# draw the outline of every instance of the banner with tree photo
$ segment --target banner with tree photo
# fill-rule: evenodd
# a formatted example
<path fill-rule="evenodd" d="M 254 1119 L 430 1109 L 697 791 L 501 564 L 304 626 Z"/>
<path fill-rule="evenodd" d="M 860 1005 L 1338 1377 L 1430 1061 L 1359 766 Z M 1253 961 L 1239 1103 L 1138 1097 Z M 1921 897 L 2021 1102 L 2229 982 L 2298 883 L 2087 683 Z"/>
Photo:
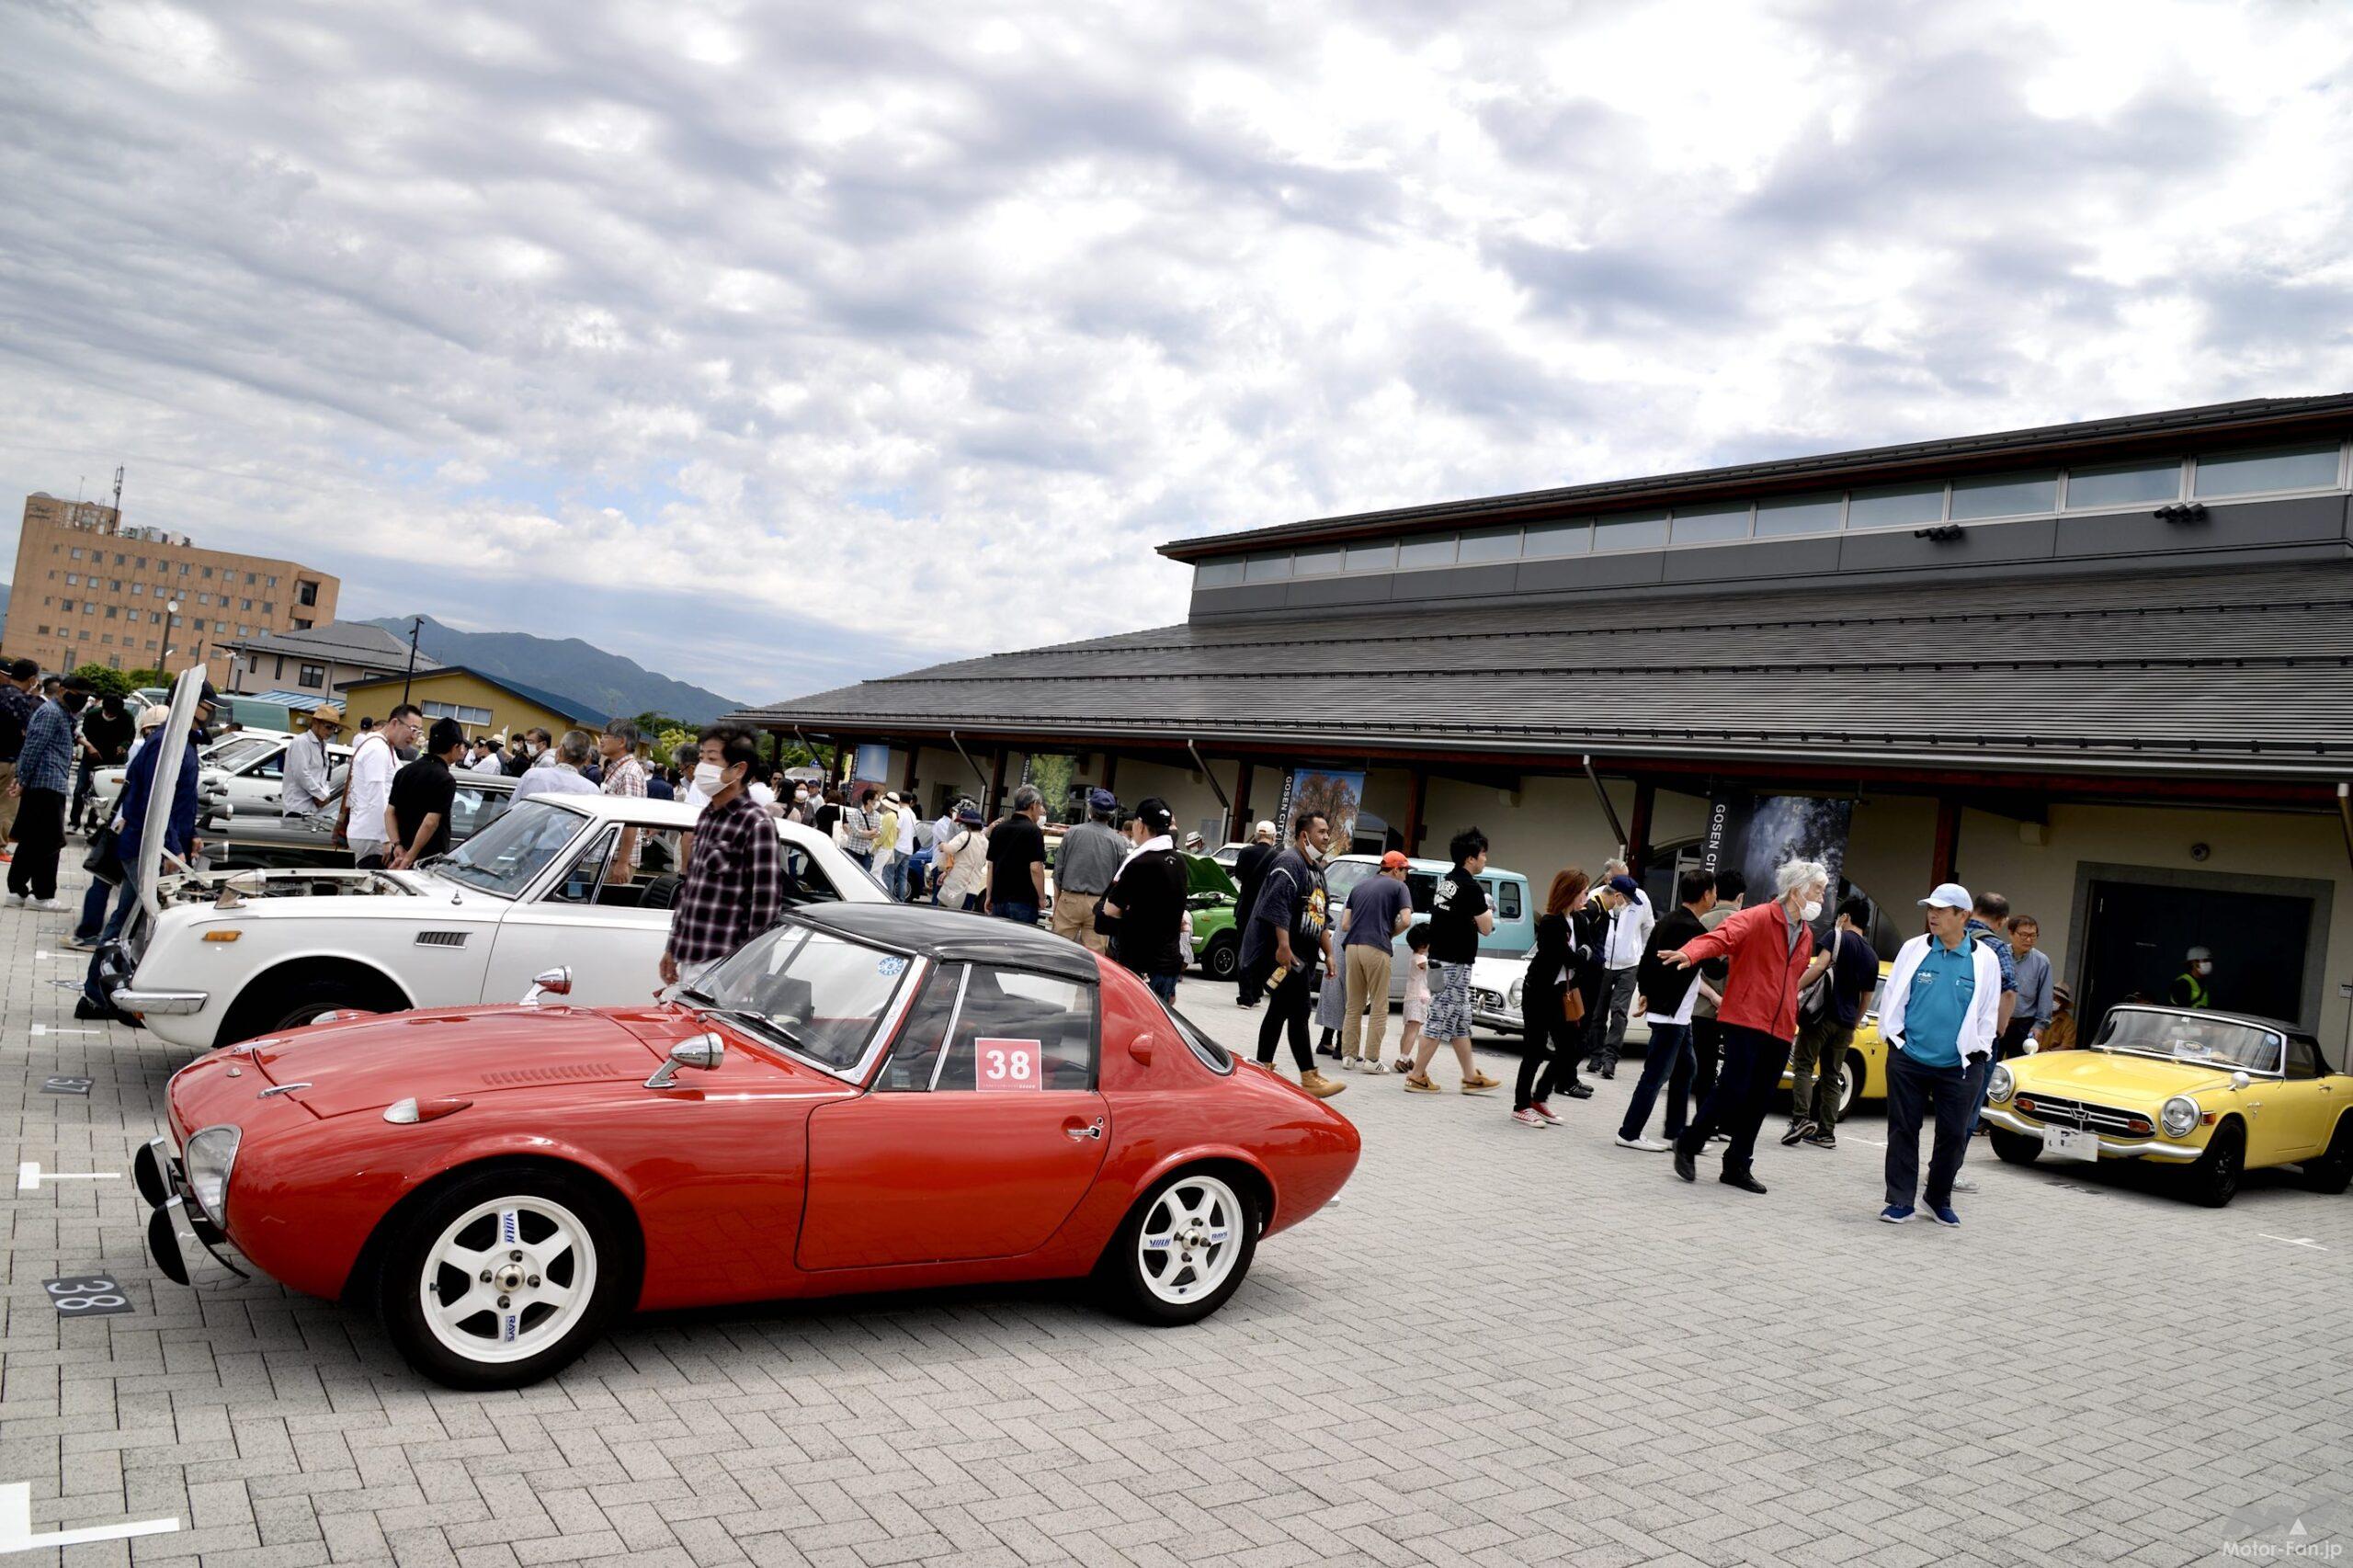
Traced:
<path fill-rule="evenodd" d="M 1332 853 L 1347 853 L 1352 842 L 1366 777 L 1363 771 L 1345 772 L 1310 768 L 1294 769 L 1286 779 L 1279 831 L 1282 843 L 1290 844 L 1295 813 L 1304 811 L 1320 811 L 1326 816 L 1331 831 Z"/>
<path fill-rule="evenodd" d="M 1772 898 L 1774 869 L 1792 858 L 1821 861 L 1828 869 L 1831 895 L 1823 921 L 1833 919 L 1854 806 L 1853 799 L 1804 796 L 1756 796 L 1737 792 L 1713 798 L 1701 846 L 1701 865 L 1708 870 L 1736 869 L 1745 878 L 1751 904 Z"/>

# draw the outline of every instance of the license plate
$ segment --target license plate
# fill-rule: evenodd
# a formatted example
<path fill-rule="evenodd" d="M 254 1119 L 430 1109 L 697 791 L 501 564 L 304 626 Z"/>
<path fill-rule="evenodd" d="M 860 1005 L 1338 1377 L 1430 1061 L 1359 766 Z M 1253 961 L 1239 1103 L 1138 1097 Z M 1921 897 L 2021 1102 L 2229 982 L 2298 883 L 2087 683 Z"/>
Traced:
<path fill-rule="evenodd" d="M 2056 1127 L 2044 1127 L 2042 1133 L 2044 1153 L 2064 1159 L 2096 1163 L 2099 1156 L 2098 1141 L 2096 1133 L 2082 1130 Z"/>

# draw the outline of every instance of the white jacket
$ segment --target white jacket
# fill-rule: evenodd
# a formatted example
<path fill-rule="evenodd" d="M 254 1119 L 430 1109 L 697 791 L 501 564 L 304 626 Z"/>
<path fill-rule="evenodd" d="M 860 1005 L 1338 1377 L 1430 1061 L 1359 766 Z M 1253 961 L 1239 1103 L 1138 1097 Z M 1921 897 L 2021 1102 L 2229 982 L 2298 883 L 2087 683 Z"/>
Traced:
<path fill-rule="evenodd" d="M 1971 1009 L 1963 1020 L 1958 1042 L 1964 1066 L 1971 1056 L 1991 1056 L 1996 1034 L 2002 992 L 1999 960 L 1990 949 L 1972 938 L 1969 944 L 1973 961 L 1974 987 Z M 1879 1027 L 1881 1038 L 1898 1049 L 1905 1049 L 1904 1032 L 1911 983 L 1935 937 L 1927 934 L 1912 938 L 1899 950 L 1882 991 Z"/>

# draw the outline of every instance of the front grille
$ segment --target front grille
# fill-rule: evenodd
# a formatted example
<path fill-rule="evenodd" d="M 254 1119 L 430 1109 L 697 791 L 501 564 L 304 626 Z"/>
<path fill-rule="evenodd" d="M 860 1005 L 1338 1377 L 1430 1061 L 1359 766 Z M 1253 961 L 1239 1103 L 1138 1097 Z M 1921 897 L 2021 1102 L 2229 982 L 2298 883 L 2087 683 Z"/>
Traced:
<path fill-rule="evenodd" d="M 2149 1118 L 2138 1113 L 2048 1095 L 2031 1094 L 2018 1096 L 2013 1103 L 2018 1111 L 2037 1120 L 2063 1127 L 2081 1128 L 2117 1136 L 2145 1136 L 2155 1131 Z"/>
<path fill-rule="evenodd" d="M 1474 1006 L 1500 1010 L 1504 1006 L 1504 999 L 1501 994 L 1492 990 L 1475 986 L 1471 989 Z"/>

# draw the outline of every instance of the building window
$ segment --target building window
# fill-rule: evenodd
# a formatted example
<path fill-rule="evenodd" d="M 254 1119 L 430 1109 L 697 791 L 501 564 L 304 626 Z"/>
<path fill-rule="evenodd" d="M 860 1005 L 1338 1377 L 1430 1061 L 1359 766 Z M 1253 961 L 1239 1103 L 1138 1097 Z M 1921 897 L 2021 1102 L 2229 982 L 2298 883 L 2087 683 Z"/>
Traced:
<path fill-rule="evenodd" d="M 464 724 L 489 725 L 493 716 L 488 709 L 453 704 L 426 699 L 418 704 L 426 718 L 452 718 Z"/>
<path fill-rule="evenodd" d="M 244 585 L 256 585 L 258 578 L 256 574 L 248 572 L 244 575 Z"/>
<path fill-rule="evenodd" d="M 2066 478 L 2065 507 L 2072 510 L 2170 503 L 2180 499 L 2184 467 L 2178 459 L 2160 461 L 2106 465 L 2070 470 Z"/>
<path fill-rule="evenodd" d="M 1665 511 L 1649 511 L 1600 517 L 1595 519 L 1595 550 L 1601 551 L 1654 548 L 1666 544 L 1668 538 L 1668 518 Z"/>
<path fill-rule="evenodd" d="M 239 608 L 244 611 L 251 611 L 254 607 L 254 601 L 250 598 L 241 598 Z"/>
<path fill-rule="evenodd" d="M 130 591 L 132 596 L 142 597 L 146 594 L 146 585 L 142 583 L 135 583 L 131 585 Z"/>
<path fill-rule="evenodd" d="M 296 619 L 291 621 L 292 630 L 309 630 L 313 628 L 313 620 L 301 619 Z"/>
<path fill-rule="evenodd" d="M 2338 484 L 2340 459 L 2338 444 L 2324 446 L 2293 447 L 2200 456 L 2195 463 L 2194 494 L 2200 497 L 2228 496 L 2278 491 L 2333 488 Z"/>
<path fill-rule="evenodd" d="M 1999 517 L 2046 514 L 2056 510 L 2057 477 L 2055 472 L 2034 474 L 2008 474 L 1965 477 L 1952 482 L 1949 517 L 1955 520 L 1971 520 Z"/>
<path fill-rule="evenodd" d="M 189 574 L 191 568 L 189 562 L 183 562 L 178 563 L 177 570 L 179 575 L 185 576 Z"/>
<path fill-rule="evenodd" d="M 1747 502 L 1675 508 L 1671 521 L 1670 543 L 1679 544 L 1724 542 L 1748 538 L 1750 531 L 1750 509 Z"/>
<path fill-rule="evenodd" d="M 71 598 L 63 598 L 58 601 L 61 611 L 69 613 L 74 611 L 75 608 L 75 601 Z"/>
<path fill-rule="evenodd" d="M 110 619 L 119 619 L 119 608 L 111 605 L 105 608 L 105 618 Z"/>
<path fill-rule="evenodd" d="M 110 592 L 120 593 L 124 587 L 121 580 L 110 580 L 108 585 Z"/>
<path fill-rule="evenodd" d="M 1348 544 L 1344 551 L 1344 571 L 1352 572 L 1394 570 L 1396 555 L 1395 541 L 1382 541 L 1378 543 Z"/>
<path fill-rule="evenodd" d="M 1847 511 L 1847 528 L 1856 529 L 1941 522 L 1944 516 L 1944 485 L 1938 484 L 1882 487 L 1851 492 Z"/>
<path fill-rule="evenodd" d="M 268 575 L 266 579 L 266 585 L 274 589 L 278 585 L 278 578 L 275 575 Z"/>
<path fill-rule="evenodd" d="M 1465 531 L 1459 537 L 1457 560 L 1464 563 L 1512 560 L 1520 554 L 1520 528 L 1512 527 Z"/>
<path fill-rule="evenodd" d="M 238 634 L 242 637 L 251 637 L 253 633 L 251 626 L 244 624 L 239 624 Z"/>
<path fill-rule="evenodd" d="M 1457 543 L 1454 534 L 1446 534 L 1408 539 L 1399 541 L 1399 567 L 1405 570 L 1450 565 L 1455 561 Z"/>
<path fill-rule="evenodd" d="M 306 608 L 314 608 L 318 601 L 319 583 L 309 580 L 298 580 L 297 590 L 297 602 Z"/>
<path fill-rule="evenodd" d="M 1249 582 L 1278 581 L 1285 579 L 1291 575 L 1291 558 L 1288 552 L 1252 555 L 1245 561 L 1245 580 Z"/>
<path fill-rule="evenodd" d="M 126 554 L 121 552 L 116 552 L 113 557 L 113 563 L 119 566 L 128 563 Z"/>
<path fill-rule="evenodd" d="M 312 664 L 303 664 L 299 666 L 298 684 L 305 689 L 322 688 L 325 685 L 326 674 L 324 666 Z M 283 659 L 278 662 L 278 673 L 282 678 Z"/>
<path fill-rule="evenodd" d="M 84 550 L 80 547 L 74 547 L 70 551 L 70 558 L 77 561 L 84 559 Z"/>
<path fill-rule="evenodd" d="M 1294 575 L 1308 576 L 1336 574 L 1343 570 L 1344 552 L 1336 547 L 1297 551 L 1293 559 Z"/>
<path fill-rule="evenodd" d="M 266 600 L 262 605 L 262 612 L 266 615 L 275 615 L 275 604 Z"/>
<path fill-rule="evenodd" d="M 68 572 L 65 575 L 65 581 L 68 585 L 79 585 L 79 574 Z"/>
<path fill-rule="evenodd" d="M 206 565 L 201 568 L 201 576 L 205 579 L 212 579 L 215 574 L 213 566 Z"/>
<path fill-rule="evenodd" d="M 1776 537 L 1836 532 L 1841 528 L 1845 506 L 1844 494 L 1835 494 L 1802 495 L 1760 500 L 1756 506 L 1755 533 L 1756 537 Z"/>

